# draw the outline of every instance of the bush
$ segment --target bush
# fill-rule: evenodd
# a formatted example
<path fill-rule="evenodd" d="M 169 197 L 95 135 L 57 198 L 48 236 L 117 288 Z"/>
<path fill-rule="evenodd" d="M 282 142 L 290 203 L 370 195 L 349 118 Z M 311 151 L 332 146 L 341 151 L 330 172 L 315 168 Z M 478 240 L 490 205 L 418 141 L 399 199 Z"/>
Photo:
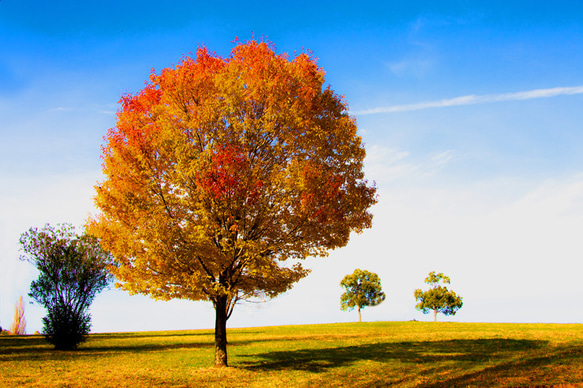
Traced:
<path fill-rule="evenodd" d="M 80 237 L 71 225 L 66 224 L 55 227 L 47 225 L 42 229 L 32 228 L 21 236 L 20 240 L 24 254 L 20 258 L 35 265 L 39 272 L 39 278 L 32 282 L 29 296 L 47 309 L 47 316 L 43 318 L 43 333 L 48 341 L 60 350 L 76 348 L 80 343 L 84 342 L 89 332 L 91 316 L 88 312 L 90 305 L 97 294 L 107 287 L 112 278 L 107 268 L 113 258 L 101 248 L 97 239 L 83 233 Z"/>
<path fill-rule="evenodd" d="M 54 307 L 48 311 L 48 315 L 43 318 L 44 327 L 43 328 L 43 333 L 48 342 L 52 344 L 58 350 L 64 350 L 73 349 L 86 340 L 91 327 L 90 320 L 90 314 L 83 312 L 78 313 L 68 305 L 59 305 Z"/>

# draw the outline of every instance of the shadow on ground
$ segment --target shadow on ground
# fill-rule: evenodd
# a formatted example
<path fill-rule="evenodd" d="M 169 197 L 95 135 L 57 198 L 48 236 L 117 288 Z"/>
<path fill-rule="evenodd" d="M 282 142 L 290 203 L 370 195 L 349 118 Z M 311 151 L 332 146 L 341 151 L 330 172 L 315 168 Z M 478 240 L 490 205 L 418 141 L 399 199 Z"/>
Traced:
<path fill-rule="evenodd" d="M 472 386 L 485 386 L 494 382 L 498 383 L 502 386 L 555 387 L 583 387 L 583 348 L 571 346 L 565 347 L 550 347 L 539 352 L 515 359 L 503 361 L 493 366 L 486 367 L 479 371 L 463 374 L 459 376 L 445 378 L 443 381 L 424 384 L 418 387 L 431 388 L 465 387 Z"/>
<path fill-rule="evenodd" d="M 511 383 L 518 376 L 525 376 L 525 384 L 536 384 L 536 377 L 565 365 L 566 375 L 575 369 L 583 371 L 583 348 L 571 346 L 565 347 L 551 346 L 547 341 L 506 339 L 476 339 L 474 340 L 457 340 L 391 343 L 387 342 L 351 346 L 317 349 L 305 349 L 290 351 L 278 351 L 247 355 L 254 361 L 239 361 L 239 365 L 247 370 L 264 371 L 298 370 L 319 373 L 336 368 L 341 368 L 362 361 L 373 361 L 387 364 L 387 376 L 378 376 L 380 382 L 391 375 L 394 365 L 409 365 L 413 372 L 405 380 L 415 377 L 415 368 L 421 370 L 429 370 L 430 382 L 421 383 L 418 387 L 458 387 L 491 385 L 490 383 L 507 379 Z M 373 381 L 369 386 L 378 386 Z M 424 372 L 419 372 L 418 377 Z M 569 381 L 568 375 L 565 381 Z"/>
<path fill-rule="evenodd" d="M 243 362 L 242 367 L 253 370 L 280 370 L 284 369 L 303 370 L 313 372 L 320 372 L 326 369 L 346 366 L 355 362 L 365 360 L 382 362 L 397 361 L 417 364 L 450 361 L 467 361 L 482 362 L 490 359 L 500 353 L 515 352 L 536 349 L 546 345 L 546 341 L 502 339 L 478 339 L 470 340 L 427 341 L 419 342 L 385 342 L 352 346 L 317 349 L 305 349 L 290 351 L 277 351 L 260 354 L 248 355 L 260 361 L 253 361 Z"/>
<path fill-rule="evenodd" d="M 87 342 L 81 344 L 78 349 L 62 351 L 56 350 L 47 342 L 43 336 L 9 336 L 0 338 L 0 365 L 3 361 L 22 360 L 33 360 L 41 358 L 45 360 L 86 357 L 105 356 L 115 353 L 130 353 L 135 354 L 180 349 L 211 348 L 214 343 L 202 339 L 200 334 L 195 333 L 191 334 L 170 335 L 162 334 L 135 335 L 131 334 L 112 335 L 104 334 L 91 334 Z M 113 341 L 107 341 L 102 345 L 104 339 Z"/>

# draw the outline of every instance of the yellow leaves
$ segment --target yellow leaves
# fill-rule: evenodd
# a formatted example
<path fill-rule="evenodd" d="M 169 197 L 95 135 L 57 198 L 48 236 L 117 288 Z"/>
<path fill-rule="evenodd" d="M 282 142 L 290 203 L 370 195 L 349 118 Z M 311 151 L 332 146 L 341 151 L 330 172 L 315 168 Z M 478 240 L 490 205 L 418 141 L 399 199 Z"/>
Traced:
<path fill-rule="evenodd" d="M 329 88 L 323 90 L 324 72 L 310 55 L 303 53 L 290 60 L 286 55 L 277 55 L 270 43 L 252 41 L 234 46 L 229 58 L 222 58 L 203 48 L 192 58 L 186 58 L 175 67 L 151 74 L 149 84 L 137 94 L 123 97 L 116 127 L 109 131 L 103 149 L 105 181 L 97 187 L 96 204 L 104 213 L 89 222 L 89 227 L 117 259 L 116 276 L 127 290 L 157 297 L 214 300 L 221 295 L 246 298 L 261 295 L 275 296 L 309 273 L 300 264 L 285 266 L 285 260 L 327 255 L 327 250 L 346 245 L 351 232 L 370 227 L 371 216 L 367 209 L 376 202 L 375 188 L 363 180 L 362 163 L 365 153 L 356 131 L 356 123 L 347 113 L 345 102 Z"/>

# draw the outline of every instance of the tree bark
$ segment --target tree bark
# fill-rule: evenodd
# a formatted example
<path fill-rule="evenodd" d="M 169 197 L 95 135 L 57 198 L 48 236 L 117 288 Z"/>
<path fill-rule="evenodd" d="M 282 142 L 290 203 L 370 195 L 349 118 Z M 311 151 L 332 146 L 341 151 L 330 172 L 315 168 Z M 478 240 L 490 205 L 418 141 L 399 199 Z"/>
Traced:
<path fill-rule="evenodd" d="M 361 309 L 359 305 L 358 307 L 359 323 L 362 322 L 361 319 Z"/>
<path fill-rule="evenodd" d="M 437 322 L 437 309 L 434 309 L 434 322 Z"/>
<path fill-rule="evenodd" d="M 227 316 L 228 300 L 227 296 L 220 296 L 215 303 L 216 316 L 215 327 L 215 367 L 228 367 L 227 358 L 227 337 L 226 328 Z"/>

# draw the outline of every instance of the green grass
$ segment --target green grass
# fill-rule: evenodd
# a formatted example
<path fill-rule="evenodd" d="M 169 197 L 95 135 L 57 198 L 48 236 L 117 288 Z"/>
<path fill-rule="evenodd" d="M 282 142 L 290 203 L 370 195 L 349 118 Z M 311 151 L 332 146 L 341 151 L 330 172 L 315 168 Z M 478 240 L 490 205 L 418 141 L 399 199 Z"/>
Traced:
<path fill-rule="evenodd" d="M 198 387 L 203 386 L 246 387 L 334 386 L 371 387 L 392 385 L 402 387 L 533 386 L 583 386 L 583 325 L 392 322 L 266 327 L 228 330 L 229 368 L 213 369 L 214 336 L 211 330 L 94 334 L 77 351 L 55 351 L 39 336 L 0 337 L 0 387 L 168 387 Z"/>

